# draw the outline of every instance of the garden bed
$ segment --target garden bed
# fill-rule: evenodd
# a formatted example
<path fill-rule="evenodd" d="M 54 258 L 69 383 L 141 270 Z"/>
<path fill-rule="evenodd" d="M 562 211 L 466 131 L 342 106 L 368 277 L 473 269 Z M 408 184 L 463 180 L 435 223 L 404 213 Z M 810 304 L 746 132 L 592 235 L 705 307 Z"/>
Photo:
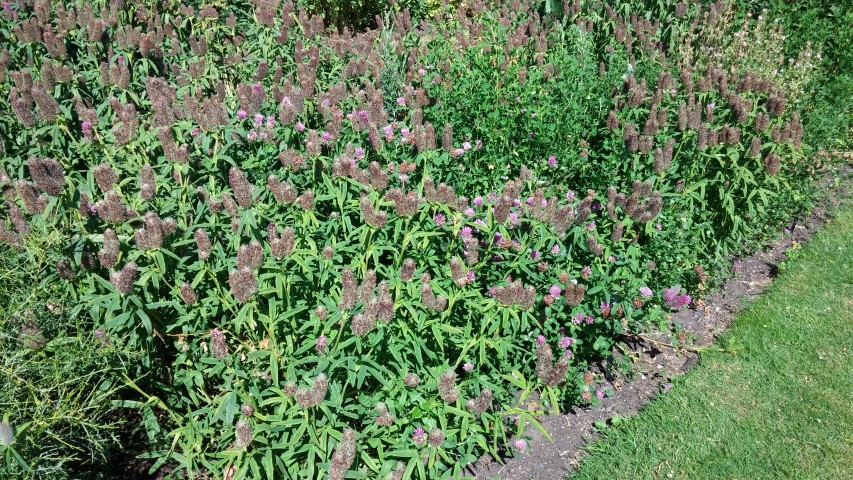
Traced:
<path fill-rule="evenodd" d="M 584 455 L 584 445 L 598 438 L 601 425 L 609 425 L 636 414 L 659 395 L 665 394 L 672 387 L 671 378 L 687 372 L 699 362 L 701 348 L 721 348 L 736 356 L 738 347 L 718 345 L 717 339 L 729 329 L 738 314 L 771 285 L 781 263 L 785 261 L 790 250 L 799 248 L 813 236 L 816 231 L 829 222 L 837 209 L 853 200 L 853 164 L 849 153 L 836 155 L 837 171 L 834 167 L 821 183 L 825 197 L 804 218 L 795 218 L 778 238 L 764 246 L 760 251 L 737 260 L 728 280 L 718 289 L 697 303 L 697 307 L 682 310 L 672 315 L 671 324 L 690 335 L 689 345 L 673 346 L 674 335 L 670 332 L 649 336 L 649 340 L 626 341 L 627 353 L 615 349 L 613 353 L 631 358 L 633 367 L 628 375 L 599 366 L 598 371 L 606 377 L 606 385 L 613 394 L 604 398 L 599 406 L 578 407 L 567 413 L 547 415 L 538 419 L 553 440 L 549 440 L 533 427 L 527 429 L 529 452 L 499 461 L 485 456 L 468 472 L 477 479 L 538 480 L 563 478 L 578 466 Z"/>
<path fill-rule="evenodd" d="M 728 277 L 731 257 L 762 246 L 787 219 L 812 205 L 821 166 L 811 153 L 815 85 L 842 61 L 823 61 L 808 40 L 787 41 L 779 25 L 723 2 L 661 2 L 647 11 L 634 1 L 421 2 L 412 9 L 364 4 L 363 12 L 385 12 L 373 20 L 344 18 L 351 10 L 304 0 L 211 3 L 24 1 L 6 2 L 0 15 L 0 187 L 5 201 L 0 205 L 1 281 L 16 293 L 2 309 L 3 347 L 47 372 L 59 354 L 110 358 L 114 366 L 80 384 L 111 400 L 94 402 L 74 391 L 31 403 L 14 397 L 2 423 L 1 474 L 50 473 L 58 479 L 97 469 L 119 445 L 115 421 L 134 424 L 130 439 L 141 453 L 129 469 L 176 478 L 455 478 L 479 458 L 529 449 L 522 430 L 547 411 L 591 412 L 607 396 L 649 398 L 668 375 L 693 360 L 666 352 L 658 343 L 678 343 L 680 352 L 712 340 L 706 319 L 677 311 Z M 45 404 L 64 400 L 97 404 L 81 422 L 91 434 L 69 444 L 63 425 L 39 421 Z M 647 369 L 648 385 L 611 376 L 633 358 Z M 819 131 L 836 131 L 846 117 L 839 115 Z M 748 275 L 761 287 L 761 268 L 749 266 Z M 647 336 L 671 328 L 675 339 Z"/>

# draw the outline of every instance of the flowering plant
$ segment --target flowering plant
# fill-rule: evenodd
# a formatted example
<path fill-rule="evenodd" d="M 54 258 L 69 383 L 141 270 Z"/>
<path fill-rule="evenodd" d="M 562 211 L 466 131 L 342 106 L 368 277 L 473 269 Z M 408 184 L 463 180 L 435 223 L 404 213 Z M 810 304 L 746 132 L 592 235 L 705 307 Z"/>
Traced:
<path fill-rule="evenodd" d="M 540 392 L 544 408 L 599 401 L 604 395 L 589 372 L 623 334 L 665 322 L 665 309 L 690 303 L 690 296 L 661 289 L 678 281 L 690 286 L 706 283 L 697 272 L 738 242 L 760 236 L 754 220 L 770 221 L 790 212 L 782 207 L 807 175 L 800 154 L 801 125 L 769 85 L 713 70 L 672 74 L 661 60 L 660 31 L 597 4 L 569 3 L 562 23 L 541 18 L 529 1 L 495 9 L 480 5 L 417 26 L 405 10 L 360 33 L 328 31 L 322 19 L 285 2 L 256 1 L 252 8 L 111 3 L 98 12 L 89 4 L 54 8 L 43 2 L 3 20 L 3 38 L 16 38 L 0 54 L 0 87 L 13 112 L 0 117 L 7 141 L 0 181 L 6 200 L 0 240 L 22 250 L 33 232 L 62 231 L 69 242 L 49 252 L 78 312 L 91 314 L 100 339 L 136 350 L 151 374 L 146 383 L 135 385 L 157 467 L 166 464 L 179 476 L 342 478 L 349 472 L 395 478 L 449 478 L 485 453 L 497 456 L 508 438 L 535 418 L 515 403 L 516 393 Z"/>

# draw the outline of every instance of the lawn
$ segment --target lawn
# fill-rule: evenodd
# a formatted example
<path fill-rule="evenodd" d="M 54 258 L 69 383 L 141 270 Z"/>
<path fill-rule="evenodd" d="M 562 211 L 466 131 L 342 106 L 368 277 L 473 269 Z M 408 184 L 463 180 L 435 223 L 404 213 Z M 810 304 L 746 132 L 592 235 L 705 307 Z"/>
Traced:
<path fill-rule="evenodd" d="M 591 444 L 579 471 L 569 478 L 577 479 L 626 478 L 777 479 L 781 478 L 816 479 L 853 478 L 853 393 L 851 351 L 853 340 L 853 209 L 847 208 L 806 246 L 792 255 L 769 291 L 740 315 L 725 340 L 731 345 L 739 345 L 736 355 L 725 353 L 704 353 L 699 366 L 676 382 L 674 388 L 625 425 L 608 431 L 605 439 Z"/>

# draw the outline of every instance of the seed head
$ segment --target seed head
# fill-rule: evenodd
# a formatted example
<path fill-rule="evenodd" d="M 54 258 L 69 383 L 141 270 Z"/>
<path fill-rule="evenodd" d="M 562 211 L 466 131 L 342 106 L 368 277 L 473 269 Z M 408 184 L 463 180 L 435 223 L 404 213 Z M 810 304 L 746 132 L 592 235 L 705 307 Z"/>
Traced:
<path fill-rule="evenodd" d="M 333 453 L 330 464 L 329 473 L 329 480 L 342 480 L 354 462 L 356 455 L 356 448 L 355 435 L 354 431 L 350 429 L 346 429 L 343 433 L 341 440 L 335 447 Z"/>
<path fill-rule="evenodd" d="M 409 373 L 405 376 L 404 380 L 404 384 L 408 387 L 411 388 L 415 388 L 419 385 L 420 381 L 419 376 L 413 373 Z"/>
<path fill-rule="evenodd" d="M 226 357 L 228 353 L 228 349 L 224 333 L 219 328 L 214 328 L 211 332 L 209 348 L 212 355 L 218 359 L 222 359 Z"/>
<path fill-rule="evenodd" d="M 401 267 L 400 273 L 400 277 L 402 281 L 411 281 L 413 277 L 416 266 L 415 262 L 412 258 L 407 258 L 403 263 Z"/>
<path fill-rule="evenodd" d="M 438 386 L 440 396 L 448 403 L 455 403 L 458 398 L 459 392 L 455 386 L 456 375 L 453 369 L 447 369 L 439 379 Z"/>
<path fill-rule="evenodd" d="M 389 426 L 395 423 L 395 419 L 388 410 L 386 404 L 381 402 L 376 404 L 375 408 L 377 415 L 374 420 L 377 425 L 384 426 Z"/>
<path fill-rule="evenodd" d="M 195 239 L 196 241 L 199 259 L 206 260 L 209 256 L 211 252 L 211 242 L 205 230 L 200 228 L 195 231 Z"/>
<path fill-rule="evenodd" d="M 121 271 L 118 272 L 112 271 L 110 275 L 110 281 L 121 295 L 128 295 L 132 290 L 138 271 L 137 264 L 131 261 L 125 264 Z"/>
<path fill-rule="evenodd" d="M 117 262 L 119 253 L 119 240 L 114 230 L 108 228 L 103 234 L 103 245 L 98 253 L 98 257 L 101 264 L 106 267 L 109 268 L 113 267 Z"/>
<path fill-rule="evenodd" d="M 257 279 L 250 266 L 245 266 L 229 273 L 229 284 L 231 291 L 235 298 L 240 303 L 246 303 L 254 294 L 258 288 Z"/>
<path fill-rule="evenodd" d="M 246 448 L 252 443 L 252 429 L 250 424 L 244 419 L 240 418 L 237 422 L 235 429 L 235 448 L 240 449 Z"/>
<path fill-rule="evenodd" d="M 190 285 L 186 283 L 182 283 L 180 287 L 180 295 L 183 300 L 186 304 L 190 305 L 194 304 L 197 300 L 196 294 Z"/>
<path fill-rule="evenodd" d="M 429 434 L 428 440 L 430 445 L 434 447 L 439 447 L 443 442 L 445 438 L 444 432 L 440 429 L 435 428 Z"/>
<path fill-rule="evenodd" d="M 102 192 L 107 192 L 111 190 L 113 185 L 119 180 L 113 168 L 109 164 L 101 163 L 94 168 L 94 172 L 95 180 Z"/>
<path fill-rule="evenodd" d="M 51 195 L 59 195 L 65 186 L 66 182 L 63 173 L 63 169 L 60 163 L 55 160 L 48 158 L 37 158 L 33 157 L 28 160 L 28 165 L 30 174 L 38 187 Z"/>
<path fill-rule="evenodd" d="M 248 245 L 243 245 L 238 249 L 237 258 L 237 268 L 240 269 L 244 267 L 248 267 L 256 271 L 263 263 L 263 249 L 259 242 L 253 239 Z"/>
<path fill-rule="evenodd" d="M 252 196 L 254 188 L 247 180 L 243 171 L 233 165 L 229 171 L 229 183 L 234 193 L 237 203 L 240 207 L 247 208 L 252 205 Z"/>

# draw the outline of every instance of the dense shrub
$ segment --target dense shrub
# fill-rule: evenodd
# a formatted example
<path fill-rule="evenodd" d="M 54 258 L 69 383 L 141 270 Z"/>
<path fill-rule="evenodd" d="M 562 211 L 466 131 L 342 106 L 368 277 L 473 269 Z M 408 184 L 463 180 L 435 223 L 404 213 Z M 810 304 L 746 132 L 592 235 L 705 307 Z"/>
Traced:
<path fill-rule="evenodd" d="M 376 476 L 435 478 L 454 476 L 483 453 L 499 454 L 536 411 L 595 401 L 602 396 L 589 365 L 609 355 L 618 336 L 664 323 L 667 311 L 689 304 L 694 290 L 711 284 L 725 257 L 767 237 L 766 229 L 808 203 L 810 170 L 801 152 L 802 125 L 779 86 L 756 72 L 713 63 L 698 71 L 669 58 L 682 35 L 618 4 L 616 9 L 594 2 L 564 3 L 561 16 L 540 17 L 537 2 L 491 7 L 478 3 L 435 11 L 435 20 L 416 23 L 405 9 L 361 33 L 335 29 L 287 1 L 225 7 L 123 2 L 59 4 L 41 1 L 6 8 L 1 29 L 0 100 L 9 106 L 0 121 L 5 147 L 1 183 L 6 201 L 0 240 L 23 249 L 31 232 L 61 231 L 65 241 L 46 250 L 76 315 L 89 314 L 102 342 L 138 351 L 148 372 L 138 405 L 154 446 L 148 456 L 181 476 L 244 478 Z M 685 32 L 704 11 L 695 5 L 666 17 L 683 19 Z M 539 407 L 519 398 L 538 391 Z"/>

